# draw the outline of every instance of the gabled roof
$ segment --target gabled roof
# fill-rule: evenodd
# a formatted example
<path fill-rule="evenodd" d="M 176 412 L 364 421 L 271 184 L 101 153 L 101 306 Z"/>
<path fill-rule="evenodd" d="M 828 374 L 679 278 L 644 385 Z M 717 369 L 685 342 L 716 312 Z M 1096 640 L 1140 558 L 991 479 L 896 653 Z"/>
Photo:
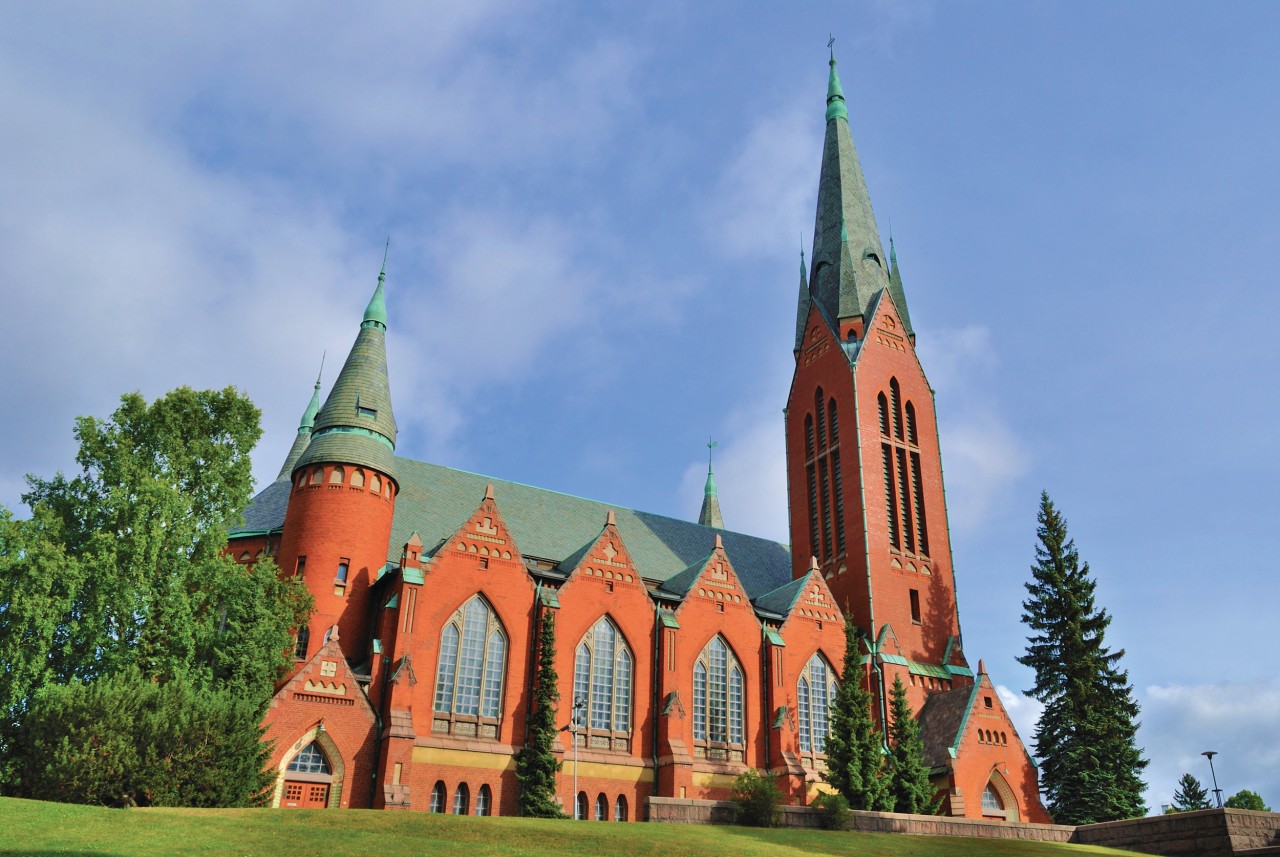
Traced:
<path fill-rule="evenodd" d="M 678 598 L 682 598 L 686 595 L 698 578 L 710 560 L 712 555 L 710 554 L 695 562 L 679 573 L 663 581 L 659 589 L 661 593 Z"/>
<path fill-rule="evenodd" d="M 422 539 L 424 555 L 430 556 L 469 519 L 490 483 L 501 514 L 523 555 L 560 563 L 570 562 L 597 539 L 608 511 L 614 510 L 617 529 L 641 578 L 654 583 L 668 582 L 701 561 L 704 565 L 718 534 L 748 599 L 777 589 L 791 579 L 791 562 L 788 547 L 775 541 L 621 507 L 396 456 L 394 464 L 400 485 L 387 560 L 397 563 L 402 547 L 416 530 Z M 246 526 L 231 535 L 281 528 L 291 486 L 288 482 L 274 483 L 256 497 L 246 513 Z"/>
<path fill-rule="evenodd" d="M 780 618 L 788 616 L 797 599 L 815 572 L 811 570 L 806 574 L 756 598 L 754 602 L 755 609 L 769 612 Z"/>
<path fill-rule="evenodd" d="M 919 717 L 922 738 L 924 743 L 924 757 L 926 764 L 932 767 L 945 766 L 950 759 L 978 694 L 980 684 L 976 682 L 971 686 L 931 694 L 922 708 Z"/>

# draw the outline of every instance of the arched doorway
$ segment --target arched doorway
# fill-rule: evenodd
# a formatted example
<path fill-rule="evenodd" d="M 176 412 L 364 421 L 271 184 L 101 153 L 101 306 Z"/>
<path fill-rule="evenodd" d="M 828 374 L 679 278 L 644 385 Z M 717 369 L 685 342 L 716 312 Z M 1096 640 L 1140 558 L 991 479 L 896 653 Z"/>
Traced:
<path fill-rule="evenodd" d="M 284 757 L 278 770 L 272 805 L 281 808 L 336 808 L 340 806 L 345 766 L 337 747 L 321 725 L 309 730 L 294 743 L 290 754 Z"/>
<path fill-rule="evenodd" d="M 993 771 L 981 797 L 982 815 L 988 818 L 1000 818 L 1010 821 L 1020 821 L 1020 814 L 1016 798 L 1012 790 L 999 771 Z"/>

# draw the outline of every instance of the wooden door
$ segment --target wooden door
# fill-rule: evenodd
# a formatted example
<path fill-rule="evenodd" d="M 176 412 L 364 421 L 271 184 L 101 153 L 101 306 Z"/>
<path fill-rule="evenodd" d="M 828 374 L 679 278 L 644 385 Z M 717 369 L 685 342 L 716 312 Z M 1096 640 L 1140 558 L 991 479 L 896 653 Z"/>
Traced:
<path fill-rule="evenodd" d="M 284 782 L 284 791 L 280 807 L 287 808 L 327 808 L 328 802 L 330 785 L 322 783 L 288 781 Z"/>

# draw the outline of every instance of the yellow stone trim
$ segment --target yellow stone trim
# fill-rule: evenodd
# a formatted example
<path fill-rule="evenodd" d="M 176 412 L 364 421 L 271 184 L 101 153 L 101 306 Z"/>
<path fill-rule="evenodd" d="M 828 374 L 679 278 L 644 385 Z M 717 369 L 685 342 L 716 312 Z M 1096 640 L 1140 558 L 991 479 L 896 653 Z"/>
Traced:
<path fill-rule="evenodd" d="M 515 761 L 512 755 L 480 751 L 414 746 L 412 758 L 415 764 L 442 765 L 488 770 L 515 770 Z"/>
<path fill-rule="evenodd" d="M 577 767 L 579 776 L 583 777 L 605 779 L 633 783 L 654 783 L 655 777 L 653 769 L 641 766 L 610 763 L 580 762 Z M 571 759 L 566 759 L 561 771 L 562 775 L 573 776 L 573 763 Z"/>
<path fill-rule="evenodd" d="M 721 788 L 732 789 L 735 783 L 736 777 L 735 775 L 704 772 L 692 772 L 692 785 L 704 788 Z"/>

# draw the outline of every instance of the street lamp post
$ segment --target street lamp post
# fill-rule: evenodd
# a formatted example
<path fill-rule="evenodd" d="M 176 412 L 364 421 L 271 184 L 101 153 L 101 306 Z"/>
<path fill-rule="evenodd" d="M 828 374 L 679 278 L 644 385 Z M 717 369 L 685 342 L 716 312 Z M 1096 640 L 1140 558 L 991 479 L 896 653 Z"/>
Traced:
<path fill-rule="evenodd" d="M 1211 769 L 1211 774 L 1213 781 L 1214 787 L 1213 791 L 1215 795 L 1218 808 L 1223 808 L 1222 791 L 1218 786 L 1216 779 L 1216 774 L 1213 763 L 1213 757 L 1218 754 L 1217 751 L 1205 751 L 1200 754 L 1208 758 Z"/>
<path fill-rule="evenodd" d="M 579 698 L 573 704 L 570 724 L 562 728 L 561 731 L 570 731 L 573 748 L 573 765 L 574 769 L 573 780 L 573 818 L 578 821 L 578 752 L 577 735 L 580 724 L 580 717 L 586 708 L 586 700 Z"/>

